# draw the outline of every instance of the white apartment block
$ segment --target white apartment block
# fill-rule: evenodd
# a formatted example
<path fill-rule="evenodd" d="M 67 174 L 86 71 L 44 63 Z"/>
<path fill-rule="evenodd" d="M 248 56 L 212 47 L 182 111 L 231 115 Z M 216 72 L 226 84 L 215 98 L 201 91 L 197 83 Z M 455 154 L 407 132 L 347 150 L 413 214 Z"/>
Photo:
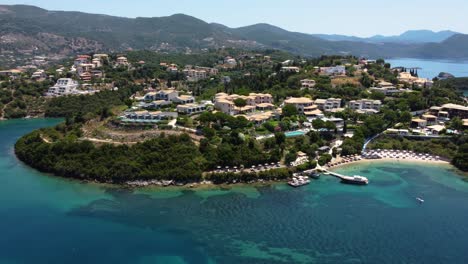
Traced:
<path fill-rule="evenodd" d="M 75 92 L 79 85 L 78 82 L 70 78 L 60 78 L 55 85 L 49 88 L 47 93 L 46 94 L 46 95 L 51 96 L 59 96 L 71 94 Z"/>
<path fill-rule="evenodd" d="M 349 102 L 348 107 L 349 108 L 358 112 L 370 114 L 379 112 L 382 104 L 380 100 L 360 99 L 362 100 L 354 100 Z"/>
<path fill-rule="evenodd" d="M 341 99 L 337 98 L 329 98 L 327 99 L 316 99 L 315 102 L 319 109 L 323 111 L 331 111 L 335 109 L 339 109 L 341 106 Z"/>
<path fill-rule="evenodd" d="M 309 79 L 304 79 L 300 81 L 301 85 L 301 88 L 304 89 L 309 89 L 314 88 L 316 84 L 315 80 Z"/>

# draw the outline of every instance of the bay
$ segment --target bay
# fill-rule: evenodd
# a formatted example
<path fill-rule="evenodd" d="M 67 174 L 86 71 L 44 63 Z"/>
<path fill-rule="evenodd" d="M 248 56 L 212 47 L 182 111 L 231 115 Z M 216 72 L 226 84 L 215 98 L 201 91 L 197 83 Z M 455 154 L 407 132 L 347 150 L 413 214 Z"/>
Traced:
<path fill-rule="evenodd" d="M 284 184 L 249 186 L 219 186 L 193 190 L 181 188 L 146 188 L 137 190 L 68 180 L 44 174 L 29 168 L 15 158 L 13 148 L 15 141 L 24 134 L 37 128 L 56 124 L 60 120 L 34 119 L 32 120 L 0 121 L 0 263 L 466 263 L 468 253 L 465 249 L 468 242 L 468 184 L 462 174 L 449 165 L 426 165 L 392 162 L 378 162 L 355 165 L 339 168 L 338 172 L 350 175 L 358 174 L 370 178 L 370 186 L 341 185 L 334 177 L 324 176 L 303 188 L 294 189 Z M 414 197 L 422 197 L 427 201 L 421 205 Z"/>

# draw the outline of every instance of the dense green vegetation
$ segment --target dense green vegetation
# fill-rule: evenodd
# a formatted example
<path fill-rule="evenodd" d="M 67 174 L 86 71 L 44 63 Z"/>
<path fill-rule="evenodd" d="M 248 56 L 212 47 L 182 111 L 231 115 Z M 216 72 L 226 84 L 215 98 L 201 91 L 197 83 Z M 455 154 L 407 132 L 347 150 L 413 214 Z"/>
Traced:
<path fill-rule="evenodd" d="M 457 153 L 454 156 L 452 160 L 452 164 L 458 168 L 463 171 L 468 171 L 468 143 L 465 141 L 466 142 L 460 145 L 459 145 Z"/>
<path fill-rule="evenodd" d="M 6 106 L 3 113 L 5 118 L 20 118 L 29 115 L 34 115 L 39 112 L 43 111 L 46 100 L 40 96 L 49 88 L 53 81 L 34 82 L 23 80 L 15 80 L 13 81 L 5 81 L 0 84 L 0 105 Z M 0 116 L 1 116 L 3 107 L 0 107 Z"/>
<path fill-rule="evenodd" d="M 85 116 L 89 119 L 101 113 L 106 109 L 110 109 L 115 106 L 119 106 L 124 105 L 126 100 L 135 92 L 142 89 L 141 87 L 133 85 L 130 85 L 120 88 L 116 91 L 109 91 L 111 90 L 104 91 L 91 95 L 69 96 L 65 96 L 53 98 L 46 106 L 45 113 L 46 117 L 73 117 L 77 115 L 81 116 Z"/>
<path fill-rule="evenodd" d="M 61 176 L 87 180 L 96 180 L 102 182 L 112 182 L 119 183 L 131 180 L 161 179 L 183 181 L 195 181 L 200 180 L 205 161 L 203 157 L 196 146 L 187 135 L 177 136 L 164 136 L 131 146 L 123 145 L 119 146 L 107 145 L 97 147 L 88 141 L 77 141 L 74 134 L 70 132 L 66 137 L 62 137 L 58 130 L 63 129 L 64 125 L 60 125 L 55 129 L 45 129 L 36 131 L 21 138 L 15 145 L 15 150 L 18 158 L 33 167 L 42 171 L 56 174 Z M 43 137 L 49 138 L 53 143 L 44 142 Z M 52 139 L 53 134 L 59 138 Z"/>
<path fill-rule="evenodd" d="M 464 91 L 468 90 L 468 77 L 462 77 L 460 78 L 452 78 L 444 80 L 440 80 L 439 82 L 441 86 L 448 87 L 452 87 L 457 89 L 460 91 Z"/>

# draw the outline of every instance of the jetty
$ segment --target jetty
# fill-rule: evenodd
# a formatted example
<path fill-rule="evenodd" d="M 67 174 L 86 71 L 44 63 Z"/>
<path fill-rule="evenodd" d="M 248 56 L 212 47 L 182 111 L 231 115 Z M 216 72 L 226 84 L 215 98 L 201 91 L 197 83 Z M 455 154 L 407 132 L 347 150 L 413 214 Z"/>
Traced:
<path fill-rule="evenodd" d="M 348 176 L 326 170 L 327 169 L 320 168 L 320 169 L 324 174 L 329 175 L 336 177 L 340 179 L 342 183 L 349 184 L 362 185 L 366 185 L 370 182 L 369 181 L 366 177 L 356 175 L 352 176 Z"/>

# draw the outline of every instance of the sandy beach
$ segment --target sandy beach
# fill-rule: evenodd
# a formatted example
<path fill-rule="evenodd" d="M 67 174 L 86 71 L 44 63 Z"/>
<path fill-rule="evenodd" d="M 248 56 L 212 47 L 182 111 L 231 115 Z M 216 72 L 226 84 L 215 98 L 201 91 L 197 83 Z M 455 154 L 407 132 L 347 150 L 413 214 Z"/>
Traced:
<path fill-rule="evenodd" d="M 341 167 L 347 165 L 370 162 L 390 162 L 397 163 L 401 162 L 408 163 L 415 163 L 438 164 L 444 164 L 449 165 L 450 163 L 447 159 L 437 156 L 425 153 L 417 153 L 412 151 L 400 150 L 379 150 L 371 150 L 360 155 L 356 155 L 350 156 L 340 157 L 328 163 L 326 167 L 330 169 Z"/>
<path fill-rule="evenodd" d="M 437 165 L 435 164 L 446 165 L 450 165 L 450 162 L 441 160 L 436 161 L 432 161 L 416 159 L 405 159 L 387 158 L 384 158 L 380 159 L 365 159 L 338 164 L 331 167 L 326 167 L 331 170 L 348 166 L 355 165 L 370 163 L 381 162 L 402 163 L 417 163 L 432 164 Z"/>

